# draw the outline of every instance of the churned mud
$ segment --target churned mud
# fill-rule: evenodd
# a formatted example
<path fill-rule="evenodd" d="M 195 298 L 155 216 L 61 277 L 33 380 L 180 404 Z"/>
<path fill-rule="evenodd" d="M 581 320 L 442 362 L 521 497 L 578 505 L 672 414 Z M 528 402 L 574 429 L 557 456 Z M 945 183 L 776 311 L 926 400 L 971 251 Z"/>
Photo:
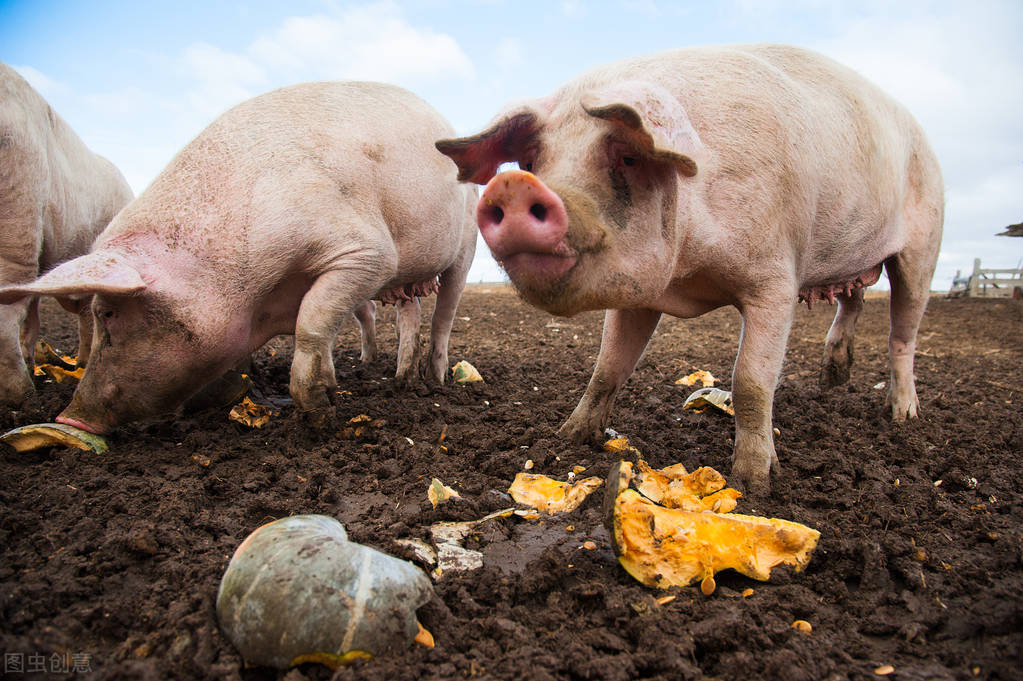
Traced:
<path fill-rule="evenodd" d="M 738 512 L 792 519 L 820 530 L 821 542 L 805 573 L 776 568 L 769 583 L 720 572 L 713 596 L 704 596 L 697 585 L 661 592 L 642 587 L 618 566 L 600 519 L 601 491 L 573 512 L 532 521 L 516 517 L 489 520 L 465 541 L 485 557 L 477 572 L 444 574 L 419 616 L 437 643 L 333 671 L 310 663 L 286 672 L 246 667 L 217 627 L 214 598 L 233 549 L 257 526 L 288 514 L 321 513 L 341 519 L 353 540 L 411 559 L 397 539 L 429 538 L 429 526 L 440 520 L 472 520 L 513 504 L 505 491 L 529 459 L 533 471 L 563 480 L 576 465 L 603 478 L 617 457 L 596 447 L 567 445 L 553 436 L 585 388 L 599 344 L 601 313 L 557 319 L 524 305 L 504 286 L 476 285 L 463 298 L 452 338 L 450 361 L 469 360 L 487 382 L 400 390 L 391 378 L 396 357 L 392 307 L 381 312 L 379 358 L 360 366 L 356 328 L 345 327 L 335 355 L 340 388 L 335 414 L 318 429 L 286 406 L 260 430 L 227 420 L 227 409 L 124 427 L 109 437 L 110 451 L 100 455 L 59 447 L 20 454 L 0 445 L 0 643 L 7 678 L 174 679 L 611 679 L 874 679 L 890 665 L 892 679 L 1019 679 L 1023 656 L 1023 302 L 932 299 L 921 333 L 916 369 L 922 418 L 905 424 L 892 424 L 883 405 L 887 375 L 887 300 L 869 298 L 857 331 L 856 361 L 850 383 L 823 394 L 816 388 L 823 340 L 835 308 L 820 304 L 798 312 L 774 409 L 781 472 L 768 499 L 739 499 Z M 618 402 L 611 424 L 657 468 L 677 462 L 728 472 L 733 422 L 725 414 L 681 411 L 689 389 L 674 382 L 695 369 L 709 370 L 728 387 L 740 320 L 730 308 L 687 321 L 666 318 Z M 279 338 L 255 357 L 256 400 L 286 397 L 292 341 Z M 38 380 L 38 396 L 25 411 L 2 414 L 0 428 L 52 420 L 69 399 L 74 386 Z M 58 350 L 74 350 L 72 319 L 47 301 L 42 334 Z M 462 495 L 433 509 L 426 497 L 435 476 Z M 361 413 L 385 423 L 345 433 L 348 420 Z M 796 619 L 811 623 L 809 633 L 791 627 Z"/>

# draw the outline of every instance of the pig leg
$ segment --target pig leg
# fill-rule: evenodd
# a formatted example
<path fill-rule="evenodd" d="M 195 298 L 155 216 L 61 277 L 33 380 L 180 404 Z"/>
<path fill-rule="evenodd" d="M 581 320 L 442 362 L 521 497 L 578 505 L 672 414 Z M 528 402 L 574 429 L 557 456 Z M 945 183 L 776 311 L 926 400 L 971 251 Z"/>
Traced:
<path fill-rule="evenodd" d="M 929 284 L 933 271 L 933 266 L 920 266 L 921 258 L 915 258 L 903 252 L 885 261 L 891 287 L 889 348 L 890 356 L 890 382 L 887 403 L 891 408 L 892 420 L 899 421 L 917 417 L 919 404 L 914 381 L 914 361 L 917 333 L 927 303 Z"/>
<path fill-rule="evenodd" d="M 741 337 L 732 379 L 733 402 L 735 413 L 736 433 L 733 454 L 732 483 L 745 486 L 753 492 L 762 493 L 769 491 L 771 468 L 778 469 L 779 465 L 773 441 L 772 420 L 773 397 L 782 366 L 793 314 L 793 305 L 773 304 L 769 301 L 760 301 L 742 306 L 741 310 L 743 321 Z M 788 299 L 795 300 L 794 292 Z"/>
<path fill-rule="evenodd" d="M 398 349 L 397 366 L 395 375 L 399 382 L 406 384 L 413 382 L 418 375 L 418 370 L 420 355 L 420 337 L 419 333 L 421 321 L 421 303 L 418 297 L 414 296 L 409 300 L 401 300 L 396 303 L 396 323 L 399 340 Z"/>
<path fill-rule="evenodd" d="M 296 321 L 294 354 L 289 388 L 296 405 L 300 411 L 311 411 L 328 407 L 337 387 L 332 354 L 334 343 L 342 323 L 356 308 L 382 288 L 393 275 L 395 256 L 376 252 L 369 252 L 359 258 L 359 262 L 347 269 L 330 270 L 319 276 L 302 300 Z"/>
<path fill-rule="evenodd" d="M 375 311 L 376 309 L 374 301 L 370 300 L 355 308 L 353 315 L 360 329 L 361 345 L 361 352 L 360 361 L 364 363 L 370 362 L 375 358 L 377 349 L 376 344 Z"/>
<path fill-rule="evenodd" d="M 853 363 L 853 346 L 855 326 L 863 307 L 863 288 L 853 290 L 848 294 L 842 293 L 836 296 L 838 303 L 838 310 L 826 338 L 825 353 L 819 380 L 820 388 L 824 390 L 846 383 L 850 376 L 850 368 Z"/>
<path fill-rule="evenodd" d="M 29 301 L 23 301 L 16 303 L 0 305 L 0 405 L 9 408 L 19 408 L 34 391 L 34 386 L 26 361 L 33 357 L 34 341 L 26 355 L 22 340 L 26 338 L 22 333 L 28 313 Z"/>
<path fill-rule="evenodd" d="M 439 276 L 440 283 L 431 326 L 431 334 L 429 368 L 429 380 L 439 384 L 444 383 L 448 369 L 448 353 L 451 331 L 456 310 L 465 285 L 474 250 L 469 250 L 469 258 L 463 258 Z"/>
<path fill-rule="evenodd" d="M 607 424 L 616 394 L 634 370 L 647 345 L 660 318 L 661 312 L 648 309 L 633 309 L 617 310 L 611 309 L 606 312 L 600 348 L 595 368 L 584 395 L 570 417 L 558 431 L 559 436 L 578 442 L 589 441 L 599 441 Z"/>

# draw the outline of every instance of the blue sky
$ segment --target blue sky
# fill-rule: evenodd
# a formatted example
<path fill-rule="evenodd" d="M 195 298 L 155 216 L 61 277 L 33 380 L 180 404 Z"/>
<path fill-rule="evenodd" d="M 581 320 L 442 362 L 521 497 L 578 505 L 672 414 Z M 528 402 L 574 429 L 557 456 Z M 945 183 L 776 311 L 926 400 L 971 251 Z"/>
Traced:
<path fill-rule="evenodd" d="M 946 183 L 946 233 L 932 289 L 947 290 L 956 269 L 970 270 L 975 256 L 987 267 L 1018 267 L 1023 259 L 1023 239 L 993 236 L 1005 226 L 1023 220 L 1023 3 L 1018 0 L 929 1 L 723 0 L 719 2 L 467 0 L 238 2 L 180 1 L 0 2 L 0 59 L 23 74 L 92 149 L 114 161 L 138 194 L 191 138 L 228 107 L 270 89 L 295 82 L 331 79 L 368 79 L 392 82 L 414 91 L 441 111 L 461 135 L 479 131 L 507 101 L 545 95 L 579 72 L 603 61 L 687 45 L 758 41 L 783 42 L 816 49 L 855 68 L 905 103 L 921 122 L 940 158 Z M 482 242 L 470 281 L 503 279 Z"/>

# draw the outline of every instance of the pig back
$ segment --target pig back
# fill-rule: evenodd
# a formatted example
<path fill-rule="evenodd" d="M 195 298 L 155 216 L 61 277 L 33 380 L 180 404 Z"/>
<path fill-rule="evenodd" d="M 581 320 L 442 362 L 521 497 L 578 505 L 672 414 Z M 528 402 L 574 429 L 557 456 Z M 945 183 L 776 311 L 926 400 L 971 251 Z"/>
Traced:
<path fill-rule="evenodd" d="M 90 151 L 70 127 L 24 79 L 7 65 L 0 63 L 0 232 L 5 236 L 0 242 L 0 259 L 5 261 L 9 276 L 11 267 L 23 270 L 22 279 L 30 278 L 64 260 L 87 251 L 97 235 L 133 195 L 120 172 L 106 159 Z"/>
<path fill-rule="evenodd" d="M 105 244 L 122 248 L 127 243 L 160 239 L 172 250 L 189 250 L 209 268 L 232 272 L 255 270 L 269 281 L 300 268 L 313 276 L 363 241 L 392 241 L 404 250 L 432 253 L 451 249 L 426 229 L 437 224 L 449 231 L 464 202 L 451 164 L 433 148 L 434 140 L 452 133 L 444 119 L 417 96 L 394 86 L 365 82 L 303 83 L 275 90 L 239 104 L 221 116 L 181 151 L 103 237 Z"/>

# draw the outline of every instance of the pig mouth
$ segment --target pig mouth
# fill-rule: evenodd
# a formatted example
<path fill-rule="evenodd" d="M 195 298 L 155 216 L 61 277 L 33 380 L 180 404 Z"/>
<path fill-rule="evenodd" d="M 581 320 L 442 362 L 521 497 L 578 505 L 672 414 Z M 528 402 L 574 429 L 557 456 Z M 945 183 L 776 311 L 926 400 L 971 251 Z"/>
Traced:
<path fill-rule="evenodd" d="M 498 258 L 499 262 L 516 286 L 523 285 L 531 288 L 549 286 L 559 281 L 569 273 L 578 261 L 578 256 L 574 254 L 560 254 L 529 252 L 520 252 Z"/>
<path fill-rule="evenodd" d="M 103 435 L 110 429 L 102 426 L 97 426 L 78 419 L 61 414 L 56 417 L 56 421 L 97 435 Z"/>

